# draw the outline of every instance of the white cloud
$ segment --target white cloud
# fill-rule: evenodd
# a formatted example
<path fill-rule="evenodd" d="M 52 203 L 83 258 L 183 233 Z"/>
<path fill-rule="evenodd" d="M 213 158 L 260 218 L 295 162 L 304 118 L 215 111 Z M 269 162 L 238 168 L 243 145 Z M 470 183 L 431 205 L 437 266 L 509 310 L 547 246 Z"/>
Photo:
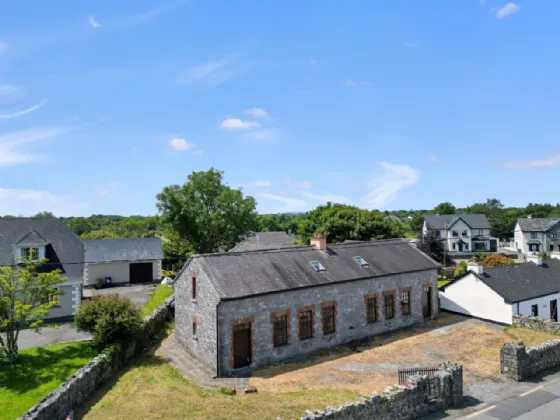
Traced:
<path fill-rule="evenodd" d="M 168 143 L 171 148 L 176 151 L 187 151 L 196 149 L 196 145 L 193 143 L 187 142 L 185 139 L 181 138 L 174 138 L 170 140 L 169 139 Z"/>
<path fill-rule="evenodd" d="M 305 211 L 309 207 L 306 201 L 304 200 L 292 197 L 280 195 L 276 195 L 271 193 L 265 193 L 257 196 L 270 200 L 279 201 L 284 205 L 276 210 L 278 212 L 288 212 Z"/>
<path fill-rule="evenodd" d="M 508 16 L 516 13 L 520 10 L 520 6 L 515 3 L 511 2 L 509 2 L 504 6 L 498 9 L 496 13 L 496 17 L 499 19 L 502 19 Z"/>
<path fill-rule="evenodd" d="M 303 181 L 297 182 L 295 184 L 297 188 L 306 189 L 312 188 L 312 182 L 308 180 Z"/>
<path fill-rule="evenodd" d="M 309 192 L 300 192 L 300 194 L 313 200 L 320 203 L 325 203 L 327 202 L 345 204 L 353 204 L 352 200 L 344 196 L 332 194 L 327 192 L 328 193 L 317 194 Z"/>
<path fill-rule="evenodd" d="M 504 164 L 504 168 L 511 169 L 521 169 L 551 167 L 555 167 L 560 166 L 560 152 L 543 159 L 523 160 L 510 160 Z"/>
<path fill-rule="evenodd" d="M 357 87 L 369 85 L 371 83 L 368 81 L 357 81 L 352 79 L 348 79 L 344 81 L 343 84 L 349 87 Z"/>
<path fill-rule="evenodd" d="M 432 155 L 428 157 L 428 161 L 433 164 L 437 163 L 439 162 L 439 158 L 437 156 L 433 155 Z"/>
<path fill-rule="evenodd" d="M 405 42 L 404 45 L 406 47 L 413 48 L 411 47 L 416 47 L 417 44 L 414 42 Z"/>
<path fill-rule="evenodd" d="M 13 96 L 18 94 L 21 92 L 20 88 L 14 85 L 5 84 L 3 85 L 0 84 L 0 97 L 5 96 Z"/>
<path fill-rule="evenodd" d="M 220 126 L 222 129 L 235 130 L 248 130 L 261 127 L 261 126 L 258 122 L 250 121 L 244 121 L 240 119 L 236 118 L 228 118 L 221 122 Z"/>
<path fill-rule="evenodd" d="M 0 53 L 7 50 L 8 46 L 7 47 L 7 43 L 1 40 L 0 41 Z"/>
<path fill-rule="evenodd" d="M 253 187 L 269 187 L 271 186 L 271 182 L 268 180 L 256 180 L 258 181 L 253 181 L 248 183 L 248 186 Z"/>
<path fill-rule="evenodd" d="M 269 120 L 270 116 L 268 112 L 263 109 L 259 108 L 253 108 L 245 110 L 245 114 L 255 119 L 262 119 Z"/>
<path fill-rule="evenodd" d="M 12 113 L 6 114 L 0 114 L 0 120 L 7 119 L 9 119 L 19 117 L 28 114 L 37 110 L 41 108 L 41 107 L 48 101 L 44 100 L 43 101 L 26 109 Z"/>
<path fill-rule="evenodd" d="M 9 133 L 0 135 L 0 167 L 5 166 L 15 166 L 45 159 L 48 157 L 31 153 L 25 151 L 25 145 L 47 139 L 63 133 L 68 129 L 60 128 L 42 128 L 40 129 L 35 129 Z"/>
<path fill-rule="evenodd" d="M 99 196 L 103 196 L 109 194 L 110 190 L 114 189 L 118 184 L 117 182 L 113 182 L 103 185 L 98 185 L 94 186 L 96 194 Z"/>
<path fill-rule="evenodd" d="M 94 29 L 99 28 L 101 26 L 96 20 L 94 16 L 89 16 L 88 18 L 88 22 L 90 26 Z"/>
<path fill-rule="evenodd" d="M 420 178 L 419 172 L 415 169 L 407 165 L 398 165 L 385 162 L 380 162 L 380 173 L 370 184 L 371 191 L 364 197 L 364 201 L 370 206 L 374 208 L 383 207 L 398 198 L 400 191 L 407 187 L 417 184 Z"/>
<path fill-rule="evenodd" d="M 0 208 L 3 215 L 15 215 L 32 216 L 43 210 L 50 211 L 57 216 L 76 216 L 84 213 L 84 209 L 89 206 L 90 203 L 77 200 L 70 196 L 55 194 L 50 192 L 28 189 L 18 189 L 0 188 Z"/>

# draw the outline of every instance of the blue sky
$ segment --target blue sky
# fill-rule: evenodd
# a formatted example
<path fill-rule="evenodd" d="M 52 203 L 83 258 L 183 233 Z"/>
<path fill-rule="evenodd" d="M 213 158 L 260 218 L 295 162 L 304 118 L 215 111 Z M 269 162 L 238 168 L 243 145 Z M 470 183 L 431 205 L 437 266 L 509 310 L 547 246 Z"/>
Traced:
<path fill-rule="evenodd" d="M 71 1 L 43 2 L 22 0 L 0 3 L 0 214 L 31 215 L 45 208 L 59 216 L 103 214 L 155 214 L 155 195 L 166 185 L 184 182 L 191 171 L 205 170 L 212 166 L 225 171 L 226 182 L 257 198 L 259 212 L 304 211 L 331 200 L 380 210 L 430 208 L 446 200 L 460 207 L 495 196 L 508 206 L 523 206 L 530 202 L 560 202 L 554 188 L 560 175 L 560 57 L 558 53 L 560 2 L 476 0 L 448 1 L 248 1 Z"/>

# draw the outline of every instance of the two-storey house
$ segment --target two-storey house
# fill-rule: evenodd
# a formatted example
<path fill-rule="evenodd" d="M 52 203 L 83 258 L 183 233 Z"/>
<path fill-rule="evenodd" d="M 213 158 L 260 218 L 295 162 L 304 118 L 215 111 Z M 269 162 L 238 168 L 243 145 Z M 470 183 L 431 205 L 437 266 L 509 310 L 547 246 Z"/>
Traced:
<path fill-rule="evenodd" d="M 530 216 L 527 218 L 519 218 L 516 224 L 514 233 L 515 249 L 524 254 L 535 252 L 550 251 L 560 250 L 560 218 L 533 218 Z"/>
<path fill-rule="evenodd" d="M 427 232 L 429 226 L 439 231 L 440 236 L 444 241 L 446 251 L 451 253 L 490 252 L 495 252 L 497 247 L 497 243 L 496 239 L 491 237 L 491 227 L 485 214 L 475 214 L 441 215 L 437 214 L 424 217 L 423 234 Z"/>

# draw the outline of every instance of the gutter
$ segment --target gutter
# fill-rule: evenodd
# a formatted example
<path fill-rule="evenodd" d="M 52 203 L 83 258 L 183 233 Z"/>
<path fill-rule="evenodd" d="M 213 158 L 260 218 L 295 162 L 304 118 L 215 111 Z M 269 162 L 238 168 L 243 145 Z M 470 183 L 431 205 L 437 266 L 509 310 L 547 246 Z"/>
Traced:
<path fill-rule="evenodd" d="M 216 378 L 220 377 L 220 361 L 219 342 L 220 337 L 219 332 L 219 309 L 222 302 L 221 299 L 216 306 Z"/>

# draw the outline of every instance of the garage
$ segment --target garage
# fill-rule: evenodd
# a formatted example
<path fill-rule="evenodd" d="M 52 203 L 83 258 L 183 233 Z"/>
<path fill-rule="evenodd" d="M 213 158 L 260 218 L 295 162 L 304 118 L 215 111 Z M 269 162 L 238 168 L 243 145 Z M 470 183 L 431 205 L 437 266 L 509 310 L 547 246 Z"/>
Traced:
<path fill-rule="evenodd" d="M 149 262 L 150 263 L 131 263 L 129 268 L 130 272 L 130 284 L 145 283 L 152 282 L 153 278 L 152 274 L 153 272 L 153 263 Z"/>

